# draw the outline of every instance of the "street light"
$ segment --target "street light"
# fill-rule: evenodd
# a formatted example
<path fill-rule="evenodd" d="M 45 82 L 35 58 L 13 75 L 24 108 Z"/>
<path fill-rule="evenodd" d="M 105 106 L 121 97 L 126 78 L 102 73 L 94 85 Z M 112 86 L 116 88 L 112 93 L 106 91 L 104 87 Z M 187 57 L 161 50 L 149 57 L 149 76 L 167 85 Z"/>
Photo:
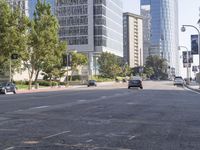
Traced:
<path fill-rule="evenodd" d="M 181 48 L 185 48 L 187 52 L 187 80 L 186 84 L 189 84 L 189 51 L 187 47 L 185 46 L 178 46 L 178 49 L 181 50 Z"/>
<path fill-rule="evenodd" d="M 199 73 L 200 73 L 200 32 L 198 28 L 192 25 L 182 25 L 181 30 L 182 32 L 185 32 L 186 31 L 186 27 L 190 27 L 196 29 L 196 31 L 198 32 L 198 54 L 199 54 Z M 198 24 L 200 24 L 200 20 L 198 21 Z M 200 86 L 200 85 L 199 86 Z M 200 87 L 199 88 L 200 88 Z"/>

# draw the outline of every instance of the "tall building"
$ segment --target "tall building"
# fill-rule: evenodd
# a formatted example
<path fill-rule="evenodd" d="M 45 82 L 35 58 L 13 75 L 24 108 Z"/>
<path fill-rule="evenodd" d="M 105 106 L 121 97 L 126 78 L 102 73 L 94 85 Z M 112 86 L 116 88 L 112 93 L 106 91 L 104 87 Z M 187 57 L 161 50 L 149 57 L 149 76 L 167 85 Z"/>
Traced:
<path fill-rule="evenodd" d="M 164 58 L 168 61 L 168 65 L 170 69 L 168 74 L 174 74 L 174 69 L 177 75 L 178 73 L 179 75 L 178 50 L 178 0 L 141 0 L 141 8 L 144 6 L 149 6 L 150 10 L 150 15 L 151 21 L 150 19 L 151 24 L 150 33 L 150 43 L 149 54 L 152 55 L 158 55 L 163 58 Z"/>
<path fill-rule="evenodd" d="M 7 1 L 10 5 L 12 8 L 16 8 L 16 7 L 21 9 L 23 13 L 27 16 L 29 15 L 28 10 L 28 0 L 7 0 Z"/>
<path fill-rule="evenodd" d="M 143 56 L 144 64 L 146 63 L 146 59 L 150 54 L 150 48 L 151 44 L 150 39 L 151 23 L 150 8 L 150 6 L 148 5 L 143 5 L 141 8 L 141 15 L 143 19 Z"/>
<path fill-rule="evenodd" d="M 29 16 L 32 20 L 34 14 L 35 8 L 36 5 L 38 0 L 29 0 L 28 4 L 29 10 Z M 50 4 L 52 12 L 54 15 L 55 9 L 55 1 L 57 0 L 45 0 L 46 2 L 46 3 Z M 40 0 L 43 2 L 44 2 L 44 0 Z"/>
<path fill-rule="evenodd" d="M 124 61 L 126 61 L 131 68 L 137 67 L 139 66 L 143 66 L 143 21 L 141 16 L 130 13 L 124 13 L 123 16 L 123 34 L 124 52 Z"/>
<path fill-rule="evenodd" d="M 68 42 L 68 50 L 75 50 L 78 52 L 83 52 L 88 54 L 90 63 L 90 74 L 92 74 L 94 70 L 96 62 L 96 59 L 101 52 L 109 52 L 122 57 L 123 55 L 123 39 L 122 10 L 122 0 L 73 0 L 75 1 L 69 0 L 57 0 L 57 11 L 56 11 L 60 26 L 60 39 Z"/>

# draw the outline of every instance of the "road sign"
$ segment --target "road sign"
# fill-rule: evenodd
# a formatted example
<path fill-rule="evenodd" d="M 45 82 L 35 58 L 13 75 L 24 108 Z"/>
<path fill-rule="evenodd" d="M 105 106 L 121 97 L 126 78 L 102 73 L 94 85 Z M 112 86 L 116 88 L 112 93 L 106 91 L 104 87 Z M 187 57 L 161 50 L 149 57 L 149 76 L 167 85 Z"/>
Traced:
<path fill-rule="evenodd" d="M 197 55 L 198 53 L 198 35 L 191 35 L 191 49 L 192 55 Z"/>
<path fill-rule="evenodd" d="M 188 59 L 187 56 L 187 51 L 183 51 L 182 53 L 183 59 L 183 63 L 187 63 L 188 62 L 187 59 Z"/>
<path fill-rule="evenodd" d="M 194 72 L 198 72 L 198 66 L 192 66 L 192 71 Z"/>

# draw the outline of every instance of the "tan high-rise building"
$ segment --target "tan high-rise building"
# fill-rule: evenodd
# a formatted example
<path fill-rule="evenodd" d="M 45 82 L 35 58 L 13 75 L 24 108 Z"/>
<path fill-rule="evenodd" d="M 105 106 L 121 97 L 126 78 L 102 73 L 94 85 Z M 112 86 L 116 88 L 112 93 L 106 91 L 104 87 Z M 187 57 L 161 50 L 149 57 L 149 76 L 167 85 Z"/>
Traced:
<path fill-rule="evenodd" d="M 128 63 L 128 65 L 132 68 L 140 66 L 143 66 L 143 21 L 141 16 L 130 13 L 124 13 L 123 16 L 123 32 L 124 54 L 124 61 Z"/>

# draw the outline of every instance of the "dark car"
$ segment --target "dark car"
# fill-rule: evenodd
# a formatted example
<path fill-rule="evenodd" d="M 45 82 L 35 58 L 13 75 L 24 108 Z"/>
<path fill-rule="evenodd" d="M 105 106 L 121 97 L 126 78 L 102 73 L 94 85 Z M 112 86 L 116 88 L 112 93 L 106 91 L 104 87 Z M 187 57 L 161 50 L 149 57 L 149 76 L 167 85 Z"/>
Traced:
<path fill-rule="evenodd" d="M 94 80 L 89 80 L 87 85 L 88 87 L 93 86 L 97 86 L 96 81 Z"/>
<path fill-rule="evenodd" d="M 16 94 L 16 87 L 14 83 L 10 82 L 2 82 L 4 83 L 0 83 L 0 93 L 7 94 L 9 92 L 14 92 L 12 93 Z"/>
<path fill-rule="evenodd" d="M 130 89 L 132 87 L 140 87 L 138 88 L 143 89 L 142 80 L 138 79 L 131 79 L 130 81 L 129 79 L 128 85 L 128 89 Z"/>

